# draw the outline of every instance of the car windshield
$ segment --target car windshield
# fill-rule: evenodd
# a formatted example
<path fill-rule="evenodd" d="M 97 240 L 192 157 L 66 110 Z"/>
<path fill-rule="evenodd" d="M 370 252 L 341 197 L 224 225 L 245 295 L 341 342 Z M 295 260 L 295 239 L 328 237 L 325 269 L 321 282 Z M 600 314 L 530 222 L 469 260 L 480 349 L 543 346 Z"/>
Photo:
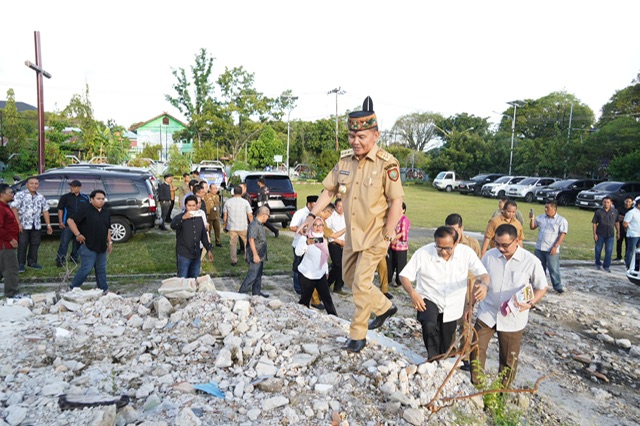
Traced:
<path fill-rule="evenodd" d="M 564 180 L 560 181 L 556 181 L 547 187 L 550 188 L 559 189 L 568 187 L 577 181 L 575 180 Z"/>
<path fill-rule="evenodd" d="M 220 168 L 212 167 L 201 167 L 199 172 L 202 174 L 203 173 L 211 174 L 214 173 L 222 173 L 222 171 Z"/>
<path fill-rule="evenodd" d="M 540 178 L 527 178 L 518 183 L 521 185 L 532 185 L 536 184 L 539 179 Z"/>
<path fill-rule="evenodd" d="M 471 178 L 472 181 L 483 181 L 489 176 L 487 175 L 478 175 Z"/>
<path fill-rule="evenodd" d="M 436 179 L 443 179 L 445 176 L 447 172 L 440 172 L 436 177 Z"/>
<path fill-rule="evenodd" d="M 269 188 L 270 192 L 277 192 L 290 193 L 294 191 L 291 181 L 287 176 L 270 176 L 266 175 L 268 176 L 264 176 L 266 181 L 266 186 Z M 258 188 L 257 179 L 261 176 L 247 176 L 245 182 L 247 186 L 247 191 L 251 193 L 258 192 L 259 186 Z"/>
<path fill-rule="evenodd" d="M 502 177 L 501 177 L 495 181 L 496 184 L 507 183 L 513 178 L 509 176 L 504 176 Z"/>
<path fill-rule="evenodd" d="M 611 191 L 615 191 L 623 184 L 620 182 L 602 182 L 592 188 L 592 191 L 603 191 L 607 192 Z"/>

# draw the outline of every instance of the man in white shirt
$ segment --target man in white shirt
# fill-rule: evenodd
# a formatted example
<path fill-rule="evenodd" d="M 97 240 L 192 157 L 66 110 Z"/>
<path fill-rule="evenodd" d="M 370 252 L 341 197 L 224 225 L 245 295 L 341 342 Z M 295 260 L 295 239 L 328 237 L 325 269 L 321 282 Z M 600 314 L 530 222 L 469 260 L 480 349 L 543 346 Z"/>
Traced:
<path fill-rule="evenodd" d="M 622 226 L 626 229 L 627 246 L 626 248 L 625 261 L 626 269 L 630 269 L 630 263 L 634 252 L 640 243 L 640 198 L 636 198 L 634 202 L 635 208 L 632 209 L 625 214 Z"/>
<path fill-rule="evenodd" d="M 488 251 L 482 260 L 491 280 L 487 297 L 479 303 L 475 329 L 477 333 L 477 348 L 471 352 L 471 381 L 475 384 L 479 383 L 479 373 L 484 370 L 489 342 L 497 330 L 499 349 L 499 373 L 504 372 L 503 385 L 507 389 L 515 379 L 521 342 L 528 319 L 529 310 L 543 297 L 547 290 L 546 276 L 539 259 L 521 247 L 516 228 L 510 224 L 502 224 L 496 229 L 494 240 L 496 247 Z M 534 297 L 530 302 L 518 304 L 519 312 L 508 312 L 505 316 L 501 311 L 501 305 L 528 284 L 532 285 Z"/>
<path fill-rule="evenodd" d="M 467 281 L 471 272 L 475 277 L 474 300 L 483 300 L 487 293 L 489 280 L 486 270 L 474 251 L 467 246 L 458 244 L 458 234 L 452 227 L 441 226 L 434 233 L 435 242 L 422 247 L 416 251 L 400 274 L 400 280 L 405 291 L 410 295 L 413 305 L 417 311 L 417 319 L 422 325 L 423 340 L 428 353 L 428 358 L 432 359 L 446 353 L 453 342 L 458 320 L 464 315 L 467 290 Z M 411 285 L 415 280 L 416 288 Z"/>
<path fill-rule="evenodd" d="M 305 221 L 319 196 L 311 195 L 306 197 L 308 198 L 305 207 L 296 211 L 293 216 L 290 223 L 290 229 L 294 234 L 292 245 L 294 259 L 292 268 L 293 272 L 293 279 L 294 289 L 297 294 L 301 294 L 301 289 L 298 277 L 298 266 L 301 260 L 301 257 L 295 255 L 295 249 L 298 241 L 302 236 L 296 232 L 301 224 Z"/>
<path fill-rule="evenodd" d="M 344 211 L 341 198 L 335 201 L 335 209 L 331 216 L 326 221 L 326 227 L 331 230 L 332 234 L 329 238 L 329 252 L 332 264 L 330 270 L 328 280 L 329 285 L 334 285 L 333 292 L 342 295 L 348 294 L 343 290 L 344 282 L 342 276 L 342 256 L 345 243 L 346 224 L 344 217 Z"/>
<path fill-rule="evenodd" d="M 568 231 L 568 221 L 557 213 L 557 205 L 555 201 L 547 201 L 545 205 L 545 214 L 535 217 L 532 209 L 529 216 L 531 230 L 539 229 L 539 232 L 535 250 L 535 256 L 541 261 L 544 271 L 548 270 L 553 287 L 556 292 L 562 294 L 564 290 L 561 280 L 560 269 L 560 247 L 564 240 Z"/>

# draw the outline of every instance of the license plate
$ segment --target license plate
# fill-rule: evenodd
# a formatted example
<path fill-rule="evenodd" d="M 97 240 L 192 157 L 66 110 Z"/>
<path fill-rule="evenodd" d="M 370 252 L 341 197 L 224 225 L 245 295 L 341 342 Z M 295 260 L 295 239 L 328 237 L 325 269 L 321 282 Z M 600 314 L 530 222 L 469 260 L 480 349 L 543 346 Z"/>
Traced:
<path fill-rule="evenodd" d="M 583 205 L 588 205 L 588 203 L 583 201 L 579 201 L 578 204 Z"/>
<path fill-rule="evenodd" d="M 537 201 L 543 201 L 543 197 L 537 197 L 537 199 L 536 197 Z"/>

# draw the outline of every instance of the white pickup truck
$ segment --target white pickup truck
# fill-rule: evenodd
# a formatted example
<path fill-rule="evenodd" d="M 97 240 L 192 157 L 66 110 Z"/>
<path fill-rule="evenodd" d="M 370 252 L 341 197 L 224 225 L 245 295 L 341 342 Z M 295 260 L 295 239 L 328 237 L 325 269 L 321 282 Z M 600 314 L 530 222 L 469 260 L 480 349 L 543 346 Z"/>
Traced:
<path fill-rule="evenodd" d="M 437 190 L 442 191 L 450 192 L 459 188 L 460 181 L 456 179 L 456 175 L 454 171 L 441 171 L 435 178 L 432 184 Z"/>

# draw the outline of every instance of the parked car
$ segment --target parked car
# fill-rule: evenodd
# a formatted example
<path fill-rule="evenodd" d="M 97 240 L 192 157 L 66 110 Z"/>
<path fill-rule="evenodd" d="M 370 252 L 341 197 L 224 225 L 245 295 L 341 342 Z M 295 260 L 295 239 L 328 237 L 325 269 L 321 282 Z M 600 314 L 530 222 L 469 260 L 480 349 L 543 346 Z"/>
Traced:
<path fill-rule="evenodd" d="M 516 184 L 525 179 L 527 176 L 502 176 L 493 182 L 483 185 L 481 190 L 481 194 L 486 197 L 502 198 L 506 194 L 505 190 L 508 185 Z"/>
<path fill-rule="evenodd" d="M 637 285 L 640 285 L 640 247 L 634 251 L 634 252 L 630 261 L 630 266 L 626 274 L 629 281 Z"/>
<path fill-rule="evenodd" d="M 554 199 L 559 206 L 575 205 L 576 198 L 579 192 L 591 188 L 601 181 L 590 179 L 569 179 L 567 180 L 557 181 L 548 186 L 538 189 L 535 193 L 536 202 L 544 203 Z"/>
<path fill-rule="evenodd" d="M 458 188 L 460 181 L 456 179 L 456 173 L 453 171 L 441 171 L 436 177 L 433 181 L 433 185 L 437 190 L 442 191 L 450 192 Z"/>
<path fill-rule="evenodd" d="M 524 199 L 525 202 L 532 202 L 535 197 L 535 191 L 540 187 L 549 185 L 559 180 L 559 178 L 549 177 L 530 177 L 525 179 L 514 185 L 509 185 L 505 191 L 507 196 L 513 199 Z"/>
<path fill-rule="evenodd" d="M 576 202 L 576 206 L 586 209 L 596 209 L 602 206 L 602 200 L 605 196 L 609 196 L 612 200 L 614 207 L 620 209 L 624 204 L 624 199 L 628 197 L 634 198 L 640 195 L 640 182 L 630 182 L 608 181 L 597 184 L 591 189 L 582 191 L 577 195 Z"/>
<path fill-rule="evenodd" d="M 244 175 L 244 182 L 247 187 L 247 192 L 251 198 L 252 202 L 252 207 L 254 210 L 258 207 L 257 200 L 259 187 L 257 181 L 260 177 L 264 177 L 266 181 L 266 185 L 270 191 L 268 204 L 270 209 L 270 215 L 269 222 L 280 222 L 283 228 L 288 228 L 290 222 L 297 209 L 297 194 L 294 189 L 290 178 L 285 173 L 273 172 L 252 172 Z"/>
<path fill-rule="evenodd" d="M 210 184 L 215 184 L 219 187 L 226 189 L 227 185 L 227 175 L 224 164 L 222 162 L 214 160 L 206 160 L 199 163 L 194 169 L 199 172 L 201 179 L 206 180 Z"/>
<path fill-rule="evenodd" d="M 60 197 L 69 191 L 69 183 L 73 180 L 79 180 L 82 184 L 82 192 L 88 195 L 95 189 L 101 189 L 106 192 L 107 204 L 111 211 L 111 227 L 112 239 L 115 243 L 126 242 L 138 230 L 154 228 L 156 222 L 157 210 L 157 203 L 150 173 L 117 171 L 100 168 L 87 168 L 75 167 L 67 168 L 51 169 L 42 174 L 36 176 L 39 181 L 39 192 L 46 198 L 54 231 L 59 232 L 59 228 L 54 225 L 58 223 L 58 202 Z M 26 188 L 26 179 L 11 187 L 17 192 Z"/>
<path fill-rule="evenodd" d="M 468 180 L 460 182 L 458 189 L 461 194 L 474 194 L 479 195 L 484 184 L 493 182 L 500 177 L 504 176 L 504 174 L 481 174 L 476 176 L 475 176 Z"/>

